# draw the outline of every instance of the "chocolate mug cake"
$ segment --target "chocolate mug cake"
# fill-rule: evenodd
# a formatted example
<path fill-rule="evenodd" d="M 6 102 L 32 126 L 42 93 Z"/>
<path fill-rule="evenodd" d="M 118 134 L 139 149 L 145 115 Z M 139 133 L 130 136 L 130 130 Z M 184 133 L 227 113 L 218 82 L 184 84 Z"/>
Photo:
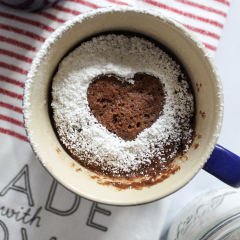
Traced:
<path fill-rule="evenodd" d="M 221 80 L 215 65 L 204 46 L 192 33 L 179 23 L 159 12 L 146 9 L 126 6 L 116 6 L 118 7 L 100 8 L 80 15 L 65 23 L 45 41 L 35 57 L 26 80 L 23 98 L 23 109 L 25 129 L 32 147 L 38 159 L 43 166 L 55 180 L 74 193 L 89 200 L 105 204 L 126 206 L 143 204 L 158 200 L 175 192 L 187 184 L 194 177 L 207 161 L 215 146 L 220 133 L 223 116 L 223 98 Z M 141 58 L 141 47 L 135 59 L 131 53 L 135 51 L 133 47 L 127 49 L 128 56 L 121 61 L 124 54 L 119 55 L 120 44 L 115 44 L 116 48 L 110 50 L 120 57 L 114 61 L 114 56 L 103 50 L 102 54 L 98 54 L 99 46 L 90 45 L 94 49 L 88 48 L 88 54 L 78 55 L 79 60 L 69 64 L 71 68 L 62 70 L 64 77 L 68 77 L 64 70 L 73 70 L 80 79 L 80 94 L 74 80 L 70 93 L 61 95 L 59 99 L 66 96 L 67 100 L 58 105 L 64 107 L 67 118 L 59 112 L 55 116 L 67 122 L 66 126 L 81 137 L 85 137 L 82 147 L 86 149 L 95 150 L 94 146 L 100 150 L 95 156 L 100 158 L 100 154 L 109 153 L 119 157 L 119 166 L 123 165 L 123 158 L 128 164 L 132 157 L 138 155 L 135 163 L 143 159 L 147 165 L 147 160 L 141 153 L 148 157 L 155 153 L 153 149 L 158 147 L 161 152 L 162 139 L 167 138 L 166 144 L 174 139 L 171 129 L 182 122 L 174 120 L 174 116 L 184 117 L 180 113 L 184 102 L 188 101 L 187 95 L 181 95 L 185 80 L 189 81 L 194 92 L 195 113 L 193 113 L 194 125 L 193 129 L 201 138 L 195 137 L 192 145 L 182 158 L 177 156 L 172 163 L 165 167 L 169 173 L 177 164 L 180 169 L 175 174 L 165 175 L 164 169 L 156 176 L 147 174 L 127 180 L 124 174 L 121 179 L 117 177 L 112 178 L 107 175 L 99 174 L 77 163 L 60 142 L 60 138 L 53 121 L 51 109 L 51 97 L 53 77 L 59 64 L 69 50 L 89 40 L 91 36 L 98 36 L 102 33 L 110 33 L 135 33 L 142 38 L 147 39 L 163 51 L 162 44 L 169 50 L 170 54 L 150 50 L 152 45 L 145 46 L 143 52 L 144 58 Z M 92 114 L 89 105 L 87 93 L 90 85 L 98 76 L 111 75 L 123 80 L 132 79 L 136 73 L 145 73 L 159 79 L 162 85 L 164 94 L 164 102 L 162 112 L 153 124 L 136 135 L 134 140 L 124 140 L 98 122 L 97 115 Z M 125 184 L 127 188 L 131 188 L 134 182 L 154 182 L 168 176 L 170 176 L 160 183 L 149 187 L 144 187 L 139 191 L 132 189 L 121 191 L 116 187 L 102 185 L 105 181 Z M 66 133 L 65 142 L 73 141 L 77 148 L 78 141 Z M 189 77 L 182 76 L 181 64 Z M 179 93 L 180 101 L 175 100 L 175 90 Z M 159 157 L 159 163 L 163 162 L 164 155 Z M 75 115 L 81 116 L 74 124 Z M 180 130 L 176 135 L 180 136 L 185 131 Z M 179 88 L 174 82 L 182 81 Z M 89 124 L 83 124 L 84 116 Z M 113 59 L 112 64 L 103 64 Z M 115 158 L 112 158 L 112 165 L 116 163 Z M 206 113 L 203 118 L 199 111 Z M 105 160 L 110 165 L 110 157 Z M 97 67 L 92 68 L 88 61 Z M 92 62 L 91 57 L 99 61 Z M 196 88 L 202 84 L 199 92 Z M 182 147 L 179 138 L 179 150 Z M 179 61 L 174 62 L 174 55 Z M 93 123 L 101 125 L 93 127 Z M 81 95 L 83 100 L 77 100 Z M 192 120 L 184 126 L 190 125 Z M 74 100 L 70 105 L 69 100 Z M 122 119 L 117 119 L 116 124 Z M 83 68 L 90 71 L 82 71 Z M 71 113 L 74 108 L 75 114 Z M 60 91 L 64 91 L 60 86 Z M 195 145 L 200 146 L 195 149 Z M 133 171 L 129 163 L 129 168 Z M 160 63 L 157 67 L 156 62 Z M 158 127 L 162 123 L 162 127 Z"/>
<path fill-rule="evenodd" d="M 93 38 L 83 43 L 62 60 L 52 82 L 52 104 L 54 124 L 58 134 L 60 141 L 70 155 L 83 166 L 99 174 L 115 178 L 124 178 L 130 180 L 136 178 L 141 178 L 140 185 L 147 185 L 156 183 L 155 176 L 162 176 L 161 181 L 180 168 L 173 164 L 173 160 L 179 155 L 187 152 L 192 142 L 194 129 L 193 125 L 194 119 L 194 97 L 186 75 L 184 74 L 181 66 L 168 54 L 153 43 L 143 38 L 116 34 L 108 34 Z"/>

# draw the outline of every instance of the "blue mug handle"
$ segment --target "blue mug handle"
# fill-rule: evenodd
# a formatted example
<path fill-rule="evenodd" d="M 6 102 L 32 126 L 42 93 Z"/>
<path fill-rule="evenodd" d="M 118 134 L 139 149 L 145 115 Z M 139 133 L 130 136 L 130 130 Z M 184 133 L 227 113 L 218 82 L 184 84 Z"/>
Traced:
<path fill-rule="evenodd" d="M 240 187 L 240 157 L 219 145 L 216 145 L 210 157 L 206 163 L 203 168 L 206 171 L 219 179 L 225 183 L 231 186 L 236 188 Z"/>

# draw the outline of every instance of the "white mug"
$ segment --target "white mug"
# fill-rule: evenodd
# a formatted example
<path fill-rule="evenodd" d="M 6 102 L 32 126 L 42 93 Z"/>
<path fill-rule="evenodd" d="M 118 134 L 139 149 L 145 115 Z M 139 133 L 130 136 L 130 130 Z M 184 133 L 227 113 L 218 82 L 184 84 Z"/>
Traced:
<path fill-rule="evenodd" d="M 115 205 L 133 205 L 151 202 L 167 196 L 181 188 L 191 180 L 203 166 L 210 156 L 215 146 L 220 132 L 223 115 L 223 98 L 221 81 L 216 68 L 211 57 L 201 42 L 188 30 L 182 25 L 158 12 L 141 8 L 120 6 L 97 9 L 78 16 L 67 22 L 53 33 L 45 42 L 35 58 L 28 74 L 24 91 L 23 107 L 25 127 L 31 145 L 37 157 L 48 172 L 61 184 L 74 193 L 96 202 Z M 196 99 L 196 124 L 195 129 L 197 133 L 191 148 L 187 151 L 188 160 L 184 161 L 178 157 L 173 161 L 180 166 L 180 170 L 162 182 L 150 187 L 145 187 L 140 190 L 132 189 L 119 190 L 112 186 L 106 186 L 99 184 L 96 178 L 96 174 L 81 166 L 67 154 L 61 145 L 54 131 L 49 114 L 49 94 L 52 78 L 59 63 L 66 53 L 79 43 L 92 36 L 110 31 L 127 31 L 144 35 L 162 44 L 173 52 L 188 72 Z M 198 139 L 197 134 L 202 136 Z M 202 85 L 199 91 L 199 84 Z"/>

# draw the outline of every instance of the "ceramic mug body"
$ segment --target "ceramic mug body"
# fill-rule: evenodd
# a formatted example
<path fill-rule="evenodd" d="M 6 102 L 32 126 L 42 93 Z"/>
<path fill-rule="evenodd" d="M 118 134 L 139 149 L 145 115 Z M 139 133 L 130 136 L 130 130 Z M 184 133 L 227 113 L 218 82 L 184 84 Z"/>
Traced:
<path fill-rule="evenodd" d="M 106 204 L 121 205 L 132 205 L 150 202 L 160 199 L 176 191 L 188 183 L 203 166 L 214 149 L 221 127 L 223 111 L 223 101 L 221 81 L 211 57 L 201 42 L 189 31 L 179 23 L 157 12 L 149 10 L 130 7 L 101 8 L 100 9 L 83 14 L 74 18 L 55 31 L 45 42 L 34 60 L 28 75 L 25 86 L 23 103 L 25 127 L 29 140 L 36 155 L 42 164 L 51 175 L 65 187 L 75 193 L 88 199 Z M 145 187 L 140 190 L 128 189 L 119 191 L 115 187 L 100 185 L 94 177 L 95 174 L 77 164 L 64 150 L 58 140 L 50 120 L 48 104 L 52 78 L 61 59 L 75 46 L 80 42 L 92 36 L 107 32 L 115 31 L 126 31 L 144 35 L 160 43 L 172 51 L 188 72 L 196 99 L 196 124 L 195 128 L 196 134 L 192 146 L 187 153 L 188 160 L 177 158 L 173 161 L 182 168 L 162 182 L 150 187 Z"/>

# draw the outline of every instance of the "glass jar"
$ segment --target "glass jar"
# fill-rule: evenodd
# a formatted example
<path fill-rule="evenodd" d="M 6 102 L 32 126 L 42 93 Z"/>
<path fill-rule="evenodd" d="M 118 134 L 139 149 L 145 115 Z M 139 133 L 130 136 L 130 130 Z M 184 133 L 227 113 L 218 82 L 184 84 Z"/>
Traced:
<path fill-rule="evenodd" d="M 172 225 L 169 230 L 167 240 L 221 240 L 229 240 L 240 239 L 240 191 L 232 188 L 227 188 L 209 192 L 198 197 L 187 205 L 180 213 L 174 221 Z"/>

